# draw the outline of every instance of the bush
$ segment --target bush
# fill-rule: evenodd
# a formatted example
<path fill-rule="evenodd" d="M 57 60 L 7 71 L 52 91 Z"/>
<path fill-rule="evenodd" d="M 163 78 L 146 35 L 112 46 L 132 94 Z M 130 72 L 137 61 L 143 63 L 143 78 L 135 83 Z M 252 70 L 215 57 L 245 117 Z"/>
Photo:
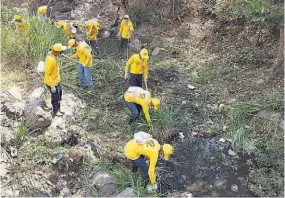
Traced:
<path fill-rule="evenodd" d="M 197 83 L 202 84 L 207 84 L 212 82 L 216 77 L 216 73 L 213 69 L 202 67 L 200 68 L 199 68 L 192 73 L 192 76 Z"/>
<path fill-rule="evenodd" d="M 132 21 L 136 23 L 136 24 L 140 24 L 144 22 L 149 22 L 151 18 L 151 14 L 147 8 L 143 6 L 139 5 L 133 5 L 135 6 L 130 6 L 130 12 Z"/>
<path fill-rule="evenodd" d="M 31 66 L 35 67 L 40 60 L 44 59 L 47 53 L 53 44 L 57 42 L 62 42 L 66 40 L 63 31 L 58 29 L 48 21 L 41 21 L 35 16 L 26 16 L 25 19 L 29 26 L 27 36 L 15 32 L 15 26 L 10 26 L 9 22 L 7 18 L 5 18 L 6 23 L 3 23 L 1 27 L 2 31 L 1 38 L 2 46 L 1 44 L 2 65 L 10 68 L 19 69 L 25 69 Z M 6 13 L 5 8 L 1 9 L 1 13 Z M 9 13 L 6 15 L 10 17 Z M 12 21 L 13 18 L 8 19 Z"/>

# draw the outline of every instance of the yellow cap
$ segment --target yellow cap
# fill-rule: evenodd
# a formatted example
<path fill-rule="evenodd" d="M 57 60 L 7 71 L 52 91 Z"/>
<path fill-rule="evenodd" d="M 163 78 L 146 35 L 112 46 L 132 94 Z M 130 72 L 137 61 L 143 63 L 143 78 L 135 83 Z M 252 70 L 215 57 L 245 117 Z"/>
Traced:
<path fill-rule="evenodd" d="M 47 13 L 47 6 L 42 6 L 37 9 L 37 13 L 40 15 L 43 15 Z"/>
<path fill-rule="evenodd" d="M 157 110 L 159 108 L 160 104 L 160 99 L 156 98 L 152 98 L 151 100 L 152 104 L 153 105 L 155 110 Z"/>
<path fill-rule="evenodd" d="M 164 159 L 167 160 L 168 160 L 170 155 L 173 154 L 173 147 L 169 144 L 164 144 L 163 147 Z"/>
<path fill-rule="evenodd" d="M 56 27 L 59 28 L 63 27 L 64 23 L 64 21 L 59 21 L 56 23 Z"/>
<path fill-rule="evenodd" d="M 14 17 L 14 21 L 21 20 L 23 18 L 19 15 L 15 15 Z"/>
<path fill-rule="evenodd" d="M 124 15 L 123 18 L 125 18 L 129 19 L 129 16 L 128 15 Z"/>
<path fill-rule="evenodd" d="M 59 52 L 63 51 L 67 49 L 67 47 L 62 45 L 61 43 L 56 43 L 52 46 L 52 50 L 55 51 Z"/>
<path fill-rule="evenodd" d="M 68 48 L 72 48 L 75 43 L 75 39 L 70 39 L 68 42 Z"/>
<path fill-rule="evenodd" d="M 147 48 L 146 50 L 145 48 L 140 51 L 140 55 L 142 59 L 149 59 Z"/>

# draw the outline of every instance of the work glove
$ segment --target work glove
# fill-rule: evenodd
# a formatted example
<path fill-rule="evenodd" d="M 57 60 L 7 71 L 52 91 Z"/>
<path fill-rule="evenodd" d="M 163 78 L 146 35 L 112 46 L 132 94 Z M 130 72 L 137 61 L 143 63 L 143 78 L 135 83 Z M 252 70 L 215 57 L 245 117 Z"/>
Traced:
<path fill-rule="evenodd" d="M 158 189 L 158 187 L 156 183 L 154 184 L 148 185 L 147 187 L 147 191 L 150 193 Z"/>
<path fill-rule="evenodd" d="M 124 77 L 126 80 L 129 79 L 129 73 L 125 73 Z"/>
<path fill-rule="evenodd" d="M 56 92 L 56 87 L 51 87 L 51 92 L 54 93 Z"/>

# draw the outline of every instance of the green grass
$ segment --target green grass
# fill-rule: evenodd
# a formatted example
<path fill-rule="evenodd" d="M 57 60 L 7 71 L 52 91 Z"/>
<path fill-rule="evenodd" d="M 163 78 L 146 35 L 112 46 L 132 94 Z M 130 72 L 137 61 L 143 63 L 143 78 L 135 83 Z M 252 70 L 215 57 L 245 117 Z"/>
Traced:
<path fill-rule="evenodd" d="M 215 80 L 217 75 L 214 69 L 204 67 L 200 67 L 196 69 L 195 70 L 195 71 L 190 74 L 190 75 L 196 83 L 202 84 L 203 85 L 208 84 L 214 81 Z"/>
<path fill-rule="evenodd" d="M 12 22 L 13 18 L 9 10 L 4 7 L 1 7 L 1 13 L 5 17 L 2 19 L 1 30 L 1 54 L 2 58 L 1 62 L 3 67 L 10 69 L 17 70 L 21 70 L 29 68 L 33 70 L 39 61 L 44 59 L 47 53 L 51 47 L 55 42 L 60 42 L 66 45 L 67 41 L 62 30 L 58 29 L 48 21 L 43 22 L 39 20 L 36 16 L 23 16 L 29 27 L 27 35 L 25 36 L 15 32 L 15 24 Z"/>
<path fill-rule="evenodd" d="M 137 173 L 132 173 L 131 170 L 128 169 L 120 166 L 111 164 L 101 163 L 100 168 L 101 166 L 101 169 L 107 172 L 111 175 L 119 180 L 119 185 L 121 190 L 126 189 L 124 188 L 130 187 L 134 189 L 134 193 L 135 193 L 137 197 L 157 197 L 161 196 L 161 193 L 160 192 L 156 192 L 148 193 L 146 189 L 143 188 L 143 186 L 141 178 L 138 171 Z"/>

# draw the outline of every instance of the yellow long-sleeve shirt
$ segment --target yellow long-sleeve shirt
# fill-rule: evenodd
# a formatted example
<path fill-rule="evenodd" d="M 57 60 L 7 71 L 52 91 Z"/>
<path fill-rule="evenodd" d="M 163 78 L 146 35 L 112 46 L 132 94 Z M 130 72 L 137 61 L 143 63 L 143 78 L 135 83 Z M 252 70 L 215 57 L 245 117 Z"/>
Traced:
<path fill-rule="evenodd" d="M 70 29 L 70 24 L 67 22 L 63 22 L 63 30 L 64 32 L 69 38 L 74 39 L 76 36 L 76 34 L 72 33 Z"/>
<path fill-rule="evenodd" d="M 95 22 L 91 23 L 90 23 L 86 25 L 87 35 L 88 40 L 97 40 L 97 37 L 99 28 L 99 24 Z"/>
<path fill-rule="evenodd" d="M 122 21 L 120 25 L 120 27 L 119 31 L 121 35 L 122 38 L 127 39 L 131 38 L 132 34 L 134 30 L 133 25 L 131 21 Z"/>
<path fill-rule="evenodd" d="M 124 94 L 124 98 L 126 102 L 135 103 L 141 105 L 142 108 L 146 119 L 149 124 L 151 123 L 151 121 L 149 113 L 149 109 L 151 102 L 151 96 L 150 92 L 142 89 L 143 88 L 132 86 L 134 87 L 130 87 L 126 93 Z"/>
<path fill-rule="evenodd" d="M 60 81 L 60 77 L 58 61 L 57 57 L 50 53 L 49 53 L 46 58 L 45 61 L 45 68 L 44 79 L 44 83 L 51 87 L 57 86 Z"/>
<path fill-rule="evenodd" d="M 144 78 L 144 79 L 148 79 L 148 60 L 144 60 L 140 59 L 140 58 L 139 54 L 135 54 L 131 56 L 131 57 L 127 62 L 125 68 L 125 73 L 138 74 L 143 74 Z"/>
<path fill-rule="evenodd" d="M 148 174 L 152 185 L 153 184 L 156 182 L 155 173 L 155 169 L 159 154 L 160 148 L 161 148 L 160 144 L 156 141 L 152 139 L 152 140 L 147 141 L 147 143 L 143 144 L 137 144 L 135 140 L 133 139 L 132 138 L 125 146 L 125 155 L 131 160 L 135 160 L 139 158 L 142 155 L 148 158 L 150 163 L 149 165 Z"/>
<path fill-rule="evenodd" d="M 90 48 L 87 43 L 83 42 L 80 42 L 78 46 L 74 49 L 76 49 L 76 53 L 71 56 L 71 58 L 79 58 L 79 63 L 83 65 L 85 67 L 91 67 L 92 65 L 92 57 Z"/>

